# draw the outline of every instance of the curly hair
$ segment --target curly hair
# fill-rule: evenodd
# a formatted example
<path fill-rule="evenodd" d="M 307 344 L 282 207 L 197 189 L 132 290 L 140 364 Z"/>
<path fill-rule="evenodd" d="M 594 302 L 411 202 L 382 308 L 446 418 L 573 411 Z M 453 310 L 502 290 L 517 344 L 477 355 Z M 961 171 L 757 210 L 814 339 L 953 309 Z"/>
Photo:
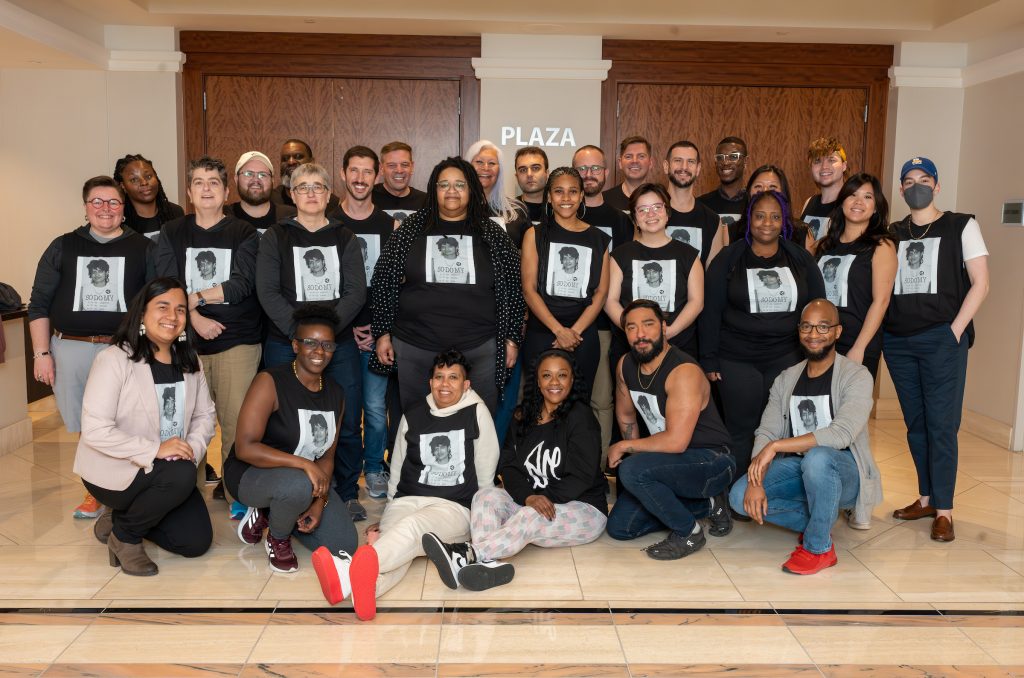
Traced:
<path fill-rule="evenodd" d="M 572 372 L 573 380 L 569 395 L 556 409 L 552 416 L 555 426 L 566 416 L 577 402 L 587 402 L 584 391 L 584 382 L 582 374 L 573 356 L 570 352 L 557 348 L 551 348 L 540 353 L 534 360 L 525 376 L 525 382 L 523 390 L 523 401 L 514 411 L 513 417 L 516 429 L 516 436 L 521 439 L 537 424 L 543 410 L 544 399 L 540 390 L 537 374 L 540 366 L 545 359 L 552 357 L 558 357 L 567 361 Z"/>
<path fill-rule="evenodd" d="M 116 181 L 123 185 L 125 180 L 122 174 L 126 167 L 133 162 L 141 162 L 147 165 L 157 179 L 158 187 L 156 200 L 157 208 L 157 216 L 161 225 L 174 218 L 167 195 L 152 162 L 140 154 L 128 154 L 116 161 L 113 177 Z M 131 223 L 138 215 L 132 202 L 129 198 L 125 203 L 124 215 L 127 222 Z"/>

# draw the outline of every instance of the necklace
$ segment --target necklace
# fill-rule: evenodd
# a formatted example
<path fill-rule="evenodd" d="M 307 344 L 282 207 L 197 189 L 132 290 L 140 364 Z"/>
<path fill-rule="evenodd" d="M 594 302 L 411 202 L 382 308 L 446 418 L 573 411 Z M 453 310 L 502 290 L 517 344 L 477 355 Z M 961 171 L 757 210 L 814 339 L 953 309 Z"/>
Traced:
<path fill-rule="evenodd" d="M 296 377 L 302 383 L 297 372 L 297 360 L 293 362 L 292 366 L 293 368 L 293 373 Z M 319 381 L 317 391 L 318 392 L 322 391 L 323 383 L 322 374 L 318 376 Z"/>
<path fill-rule="evenodd" d="M 914 236 L 913 231 L 914 226 L 916 226 L 911 219 L 908 218 L 908 233 L 911 240 L 921 240 L 925 238 L 933 225 L 941 216 L 932 220 L 925 228 L 924 232 L 920 236 L 916 237 Z"/>
<path fill-rule="evenodd" d="M 642 375 L 639 362 L 637 368 L 637 378 L 640 385 L 643 390 L 649 389 L 655 380 L 659 371 L 664 363 L 664 358 L 654 372 L 650 376 L 650 381 L 645 385 L 642 380 Z"/>

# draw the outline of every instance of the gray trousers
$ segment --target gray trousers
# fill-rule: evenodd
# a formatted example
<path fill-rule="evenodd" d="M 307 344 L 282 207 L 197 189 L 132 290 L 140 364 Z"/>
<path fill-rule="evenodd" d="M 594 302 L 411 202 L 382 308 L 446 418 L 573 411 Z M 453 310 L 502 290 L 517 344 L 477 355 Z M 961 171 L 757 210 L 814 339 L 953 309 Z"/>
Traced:
<path fill-rule="evenodd" d="M 293 536 L 311 551 L 323 545 L 333 553 L 342 550 L 353 554 L 358 544 L 358 535 L 346 506 L 332 488 L 329 493 L 328 506 L 324 509 L 319 526 L 311 533 L 298 532 L 296 520 L 310 505 L 312 498 L 312 484 L 304 472 L 297 469 L 281 467 L 273 468 L 250 467 L 242 476 L 239 482 L 238 500 L 245 505 L 269 510 L 269 533 L 277 539 Z"/>

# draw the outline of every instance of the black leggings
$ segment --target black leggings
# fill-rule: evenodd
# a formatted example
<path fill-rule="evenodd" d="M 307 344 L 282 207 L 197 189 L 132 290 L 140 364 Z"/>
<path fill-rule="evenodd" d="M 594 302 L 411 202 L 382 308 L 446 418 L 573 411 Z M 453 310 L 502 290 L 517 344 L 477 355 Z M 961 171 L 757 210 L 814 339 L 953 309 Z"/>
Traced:
<path fill-rule="evenodd" d="M 210 517 L 204 500 L 196 486 L 196 467 L 188 460 L 168 461 L 156 458 L 151 473 L 140 469 L 131 484 L 125 490 L 110 490 L 83 480 L 86 489 L 104 505 L 112 510 L 113 532 L 121 542 L 132 544 L 148 539 L 167 551 L 187 557 L 197 557 L 206 552 L 212 543 L 213 533 Z"/>

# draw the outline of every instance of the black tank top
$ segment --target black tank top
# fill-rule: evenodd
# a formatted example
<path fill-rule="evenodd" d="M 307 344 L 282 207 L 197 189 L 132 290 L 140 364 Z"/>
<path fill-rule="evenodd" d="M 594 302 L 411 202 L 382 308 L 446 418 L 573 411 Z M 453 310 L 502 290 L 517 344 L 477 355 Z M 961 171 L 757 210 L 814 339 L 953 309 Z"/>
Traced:
<path fill-rule="evenodd" d="M 857 242 L 838 244 L 818 257 L 818 265 L 823 275 L 827 299 L 837 306 L 843 331 L 837 343 L 838 352 L 845 355 L 856 342 L 873 299 L 872 282 L 872 263 L 875 247 Z M 865 355 L 878 355 L 881 351 L 881 333 L 880 328 L 865 350 Z"/>
<path fill-rule="evenodd" d="M 535 225 L 534 232 L 538 263 L 535 287 L 548 309 L 559 322 L 566 326 L 572 325 L 593 302 L 593 294 L 600 283 L 604 255 L 608 248 L 609 237 L 593 226 L 579 232 L 570 231 L 554 223 Z M 538 328 L 543 326 L 531 315 L 531 323 Z"/>
<path fill-rule="evenodd" d="M 685 364 L 691 364 L 701 369 L 698 363 L 690 356 L 676 347 L 670 346 L 660 367 L 650 383 L 641 384 L 638 366 L 631 353 L 625 355 L 622 365 L 622 375 L 636 409 L 652 434 L 666 431 L 665 414 L 667 407 L 666 382 L 673 370 Z M 700 413 L 689 444 L 689 448 L 702 448 L 727 451 L 730 441 L 730 436 L 720 418 L 711 398 Z"/>
<path fill-rule="evenodd" d="M 701 202 L 697 201 L 693 209 L 688 212 L 680 212 L 671 208 L 667 228 L 667 234 L 674 239 L 689 245 L 699 251 L 702 264 L 707 262 L 710 249 L 717 232 L 719 224 L 719 217 L 716 213 Z"/>
<path fill-rule="evenodd" d="M 688 299 L 688 278 L 698 254 L 696 249 L 675 239 L 661 247 L 651 248 L 635 240 L 613 250 L 612 256 L 622 272 L 622 282 L 619 293 L 619 302 L 624 307 L 636 299 L 647 299 L 658 303 L 666 317 L 668 325 L 675 321 Z M 694 323 L 670 340 L 671 344 L 678 347 L 685 346 L 694 339 L 696 323 Z"/>
<path fill-rule="evenodd" d="M 819 240 L 827 234 L 830 223 L 830 216 L 833 211 L 837 207 L 838 201 L 823 203 L 820 194 L 816 194 L 810 198 L 800 218 L 808 227 L 815 241 Z"/>

